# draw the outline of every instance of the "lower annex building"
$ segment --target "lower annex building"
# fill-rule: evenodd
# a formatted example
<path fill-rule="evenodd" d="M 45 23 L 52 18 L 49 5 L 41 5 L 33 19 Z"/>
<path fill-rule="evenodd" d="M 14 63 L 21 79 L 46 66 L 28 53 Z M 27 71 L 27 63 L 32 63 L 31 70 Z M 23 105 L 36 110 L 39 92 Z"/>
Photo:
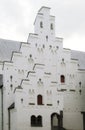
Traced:
<path fill-rule="evenodd" d="M 84 103 L 85 95 L 85 53 L 83 52 L 75 51 L 68 49 L 63 48 L 63 39 L 55 36 L 55 17 L 50 14 L 50 7 L 41 7 L 37 14 L 34 24 L 34 33 L 30 33 L 27 40 L 27 43 L 8 40 L 0 39 L 0 130 L 65 130 L 63 129 L 70 130 L 85 130 L 85 101 Z"/>

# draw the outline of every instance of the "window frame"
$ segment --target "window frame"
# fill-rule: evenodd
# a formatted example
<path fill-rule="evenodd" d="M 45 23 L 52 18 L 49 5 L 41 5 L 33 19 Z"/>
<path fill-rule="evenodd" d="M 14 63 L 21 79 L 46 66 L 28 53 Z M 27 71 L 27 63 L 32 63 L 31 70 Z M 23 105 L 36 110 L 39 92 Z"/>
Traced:
<path fill-rule="evenodd" d="M 37 105 L 43 105 L 43 96 L 39 94 L 38 96 L 37 94 Z"/>
<path fill-rule="evenodd" d="M 65 83 L 65 76 L 63 75 L 60 76 L 60 81 L 61 83 Z"/>

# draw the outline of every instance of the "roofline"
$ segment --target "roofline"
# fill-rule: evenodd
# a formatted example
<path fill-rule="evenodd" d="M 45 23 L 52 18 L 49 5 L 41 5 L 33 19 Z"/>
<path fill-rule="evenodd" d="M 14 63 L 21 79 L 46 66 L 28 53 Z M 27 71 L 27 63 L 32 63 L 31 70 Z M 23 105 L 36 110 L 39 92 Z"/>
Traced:
<path fill-rule="evenodd" d="M 16 108 L 15 107 L 15 103 L 12 103 L 8 108 L 8 110 Z"/>
<path fill-rule="evenodd" d="M 77 69 L 80 71 L 85 71 L 85 69 Z"/>
<path fill-rule="evenodd" d="M 43 8 L 52 9 L 50 7 L 42 6 L 38 11 L 39 13 L 42 9 Z"/>
<path fill-rule="evenodd" d="M 66 48 L 62 48 L 65 50 L 70 50 L 72 49 Z"/>

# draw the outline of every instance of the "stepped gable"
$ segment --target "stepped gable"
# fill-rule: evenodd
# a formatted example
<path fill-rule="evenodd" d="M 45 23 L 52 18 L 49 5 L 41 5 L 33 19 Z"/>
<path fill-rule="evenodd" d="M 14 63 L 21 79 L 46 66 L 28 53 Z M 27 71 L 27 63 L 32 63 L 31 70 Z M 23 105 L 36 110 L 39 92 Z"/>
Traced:
<path fill-rule="evenodd" d="M 13 50 L 14 51 L 18 52 L 21 44 L 21 42 L 11 40 L 1 39 L 0 40 L 0 61 L 10 61 Z M 72 50 L 71 51 L 71 58 L 73 59 L 77 59 L 78 61 L 79 69 L 85 69 L 85 64 L 84 60 L 85 56 L 85 52 L 78 51 Z"/>

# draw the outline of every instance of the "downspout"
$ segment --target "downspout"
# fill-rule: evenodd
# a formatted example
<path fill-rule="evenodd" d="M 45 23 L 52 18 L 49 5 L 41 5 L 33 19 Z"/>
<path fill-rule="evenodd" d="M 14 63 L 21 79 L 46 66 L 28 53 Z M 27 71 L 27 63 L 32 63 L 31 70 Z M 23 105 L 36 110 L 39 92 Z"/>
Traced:
<path fill-rule="evenodd" d="M 2 105 L 1 103 L 2 109 L 2 130 L 3 130 L 3 85 L 0 86 L 1 92 L 1 98 L 2 102 L 1 100 Z"/>
<path fill-rule="evenodd" d="M 10 109 L 8 109 L 8 130 L 10 130 Z"/>
<path fill-rule="evenodd" d="M 8 109 L 8 130 L 12 130 L 10 129 L 11 127 L 10 128 L 11 124 L 11 122 L 10 124 L 11 120 L 10 113 L 13 108 L 14 110 L 15 104 L 14 103 L 10 105 Z"/>

